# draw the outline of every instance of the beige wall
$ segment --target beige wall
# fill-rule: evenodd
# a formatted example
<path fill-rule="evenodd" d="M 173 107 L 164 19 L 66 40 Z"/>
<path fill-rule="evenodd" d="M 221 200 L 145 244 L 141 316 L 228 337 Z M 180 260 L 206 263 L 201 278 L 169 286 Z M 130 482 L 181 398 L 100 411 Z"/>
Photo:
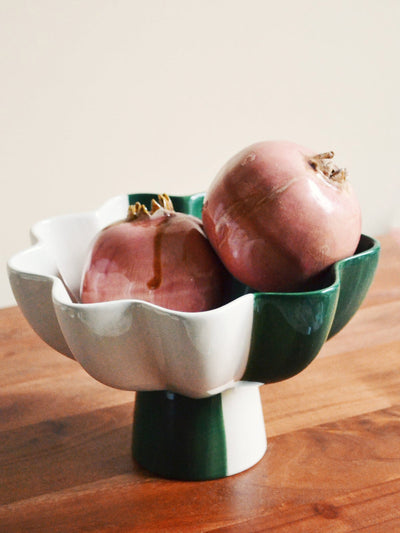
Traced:
<path fill-rule="evenodd" d="M 0 0 L 0 102 L 1 248 L 3 268 L 0 273 L 0 307 L 14 304 L 5 271 L 6 259 L 29 244 L 28 231 L 33 222 L 58 214 L 93 209 L 110 197 L 125 192 L 165 192 L 183 194 L 205 190 L 220 166 L 239 149 L 257 140 L 287 138 L 321 151 L 334 148 L 342 165 L 347 167 L 363 208 L 365 233 L 377 235 L 388 230 L 399 208 L 399 179 L 400 0 L 276 0 Z"/>

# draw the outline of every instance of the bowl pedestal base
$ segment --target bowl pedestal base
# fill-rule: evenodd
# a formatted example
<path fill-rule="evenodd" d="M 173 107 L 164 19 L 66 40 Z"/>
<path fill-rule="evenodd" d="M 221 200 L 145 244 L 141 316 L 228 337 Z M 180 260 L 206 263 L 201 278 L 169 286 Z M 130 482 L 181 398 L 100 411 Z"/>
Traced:
<path fill-rule="evenodd" d="M 194 399 L 166 391 L 137 392 L 134 414 L 132 452 L 134 458 L 141 466 L 154 473 L 167 478 L 186 480 L 205 480 L 229 476 L 250 468 L 262 458 L 267 448 L 266 434 L 258 383 L 239 382 L 236 386 L 221 393 L 201 399 Z"/>

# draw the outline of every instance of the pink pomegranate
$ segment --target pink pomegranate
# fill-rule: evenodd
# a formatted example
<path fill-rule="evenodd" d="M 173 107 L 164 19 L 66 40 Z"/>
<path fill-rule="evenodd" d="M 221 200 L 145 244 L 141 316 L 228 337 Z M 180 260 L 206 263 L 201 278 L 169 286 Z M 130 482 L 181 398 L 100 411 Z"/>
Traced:
<path fill-rule="evenodd" d="M 335 166 L 333 152 L 319 153 L 294 143 L 285 141 L 270 141 L 255 144 L 238 153 L 221 169 L 207 192 L 203 209 L 203 221 L 205 232 L 218 255 L 228 270 L 240 281 L 259 291 L 293 291 L 300 290 L 333 263 L 353 254 L 359 242 L 361 231 L 361 216 L 360 207 L 345 170 Z"/>
<path fill-rule="evenodd" d="M 130 207 L 128 218 L 103 229 L 96 239 L 87 262 L 81 286 L 81 302 L 89 303 L 131 298 L 143 300 L 174 310 L 195 312 L 209 310 L 225 303 L 225 282 L 227 274 L 222 264 L 213 250 L 203 231 L 201 220 L 193 216 L 173 211 L 172 203 L 167 195 L 161 195 L 158 202 L 153 200 L 151 213 L 144 206 L 138 203 Z"/>

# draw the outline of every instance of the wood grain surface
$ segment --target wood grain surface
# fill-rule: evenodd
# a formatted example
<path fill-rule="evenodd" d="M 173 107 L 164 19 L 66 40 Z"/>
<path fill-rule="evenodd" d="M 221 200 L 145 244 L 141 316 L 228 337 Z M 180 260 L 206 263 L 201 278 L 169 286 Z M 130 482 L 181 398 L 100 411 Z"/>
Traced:
<path fill-rule="evenodd" d="M 0 310 L 0 532 L 112 532 L 116 531 L 161 532 L 341 532 L 358 531 L 378 533 L 400 531 L 400 244 L 393 235 L 381 237 L 382 253 L 374 283 L 361 308 L 344 330 L 326 344 L 317 358 L 305 371 L 290 380 L 262 387 L 261 392 L 268 438 L 268 450 L 264 458 L 250 470 L 228 478 L 204 482 L 185 482 L 169 481 L 153 476 L 132 462 L 130 452 L 134 393 L 114 390 L 97 382 L 85 373 L 78 364 L 47 347 L 32 331 L 16 307 Z"/>

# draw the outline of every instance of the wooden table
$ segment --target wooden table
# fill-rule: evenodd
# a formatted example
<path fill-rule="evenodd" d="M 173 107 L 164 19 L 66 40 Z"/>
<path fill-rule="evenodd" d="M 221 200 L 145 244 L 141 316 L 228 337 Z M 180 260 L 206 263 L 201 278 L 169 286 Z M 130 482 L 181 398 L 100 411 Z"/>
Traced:
<path fill-rule="evenodd" d="M 232 477 L 208 482 L 181 482 L 164 480 L 151 475 L 132 462 L 130 454 L 132 413 L 134 393 L 113 390 L 93 380 L 77 364 L 47 347 L 31 330 L 17 308 L 0 309 L 0 532 L 156 531 L 161 532 L 258 532 L 262 531 L 307 532 L 353 531 L 388 532 L 400 531 L 400 245 L 393 235 L 382 238 L 381 260 L 374 283 L 362 307 L 345 329 L 327 343 L 316 360 L 301 374 L 285 382 L 262 387 L 262 397 L 268 437 L 268 452 L 253 469 Z"/>

